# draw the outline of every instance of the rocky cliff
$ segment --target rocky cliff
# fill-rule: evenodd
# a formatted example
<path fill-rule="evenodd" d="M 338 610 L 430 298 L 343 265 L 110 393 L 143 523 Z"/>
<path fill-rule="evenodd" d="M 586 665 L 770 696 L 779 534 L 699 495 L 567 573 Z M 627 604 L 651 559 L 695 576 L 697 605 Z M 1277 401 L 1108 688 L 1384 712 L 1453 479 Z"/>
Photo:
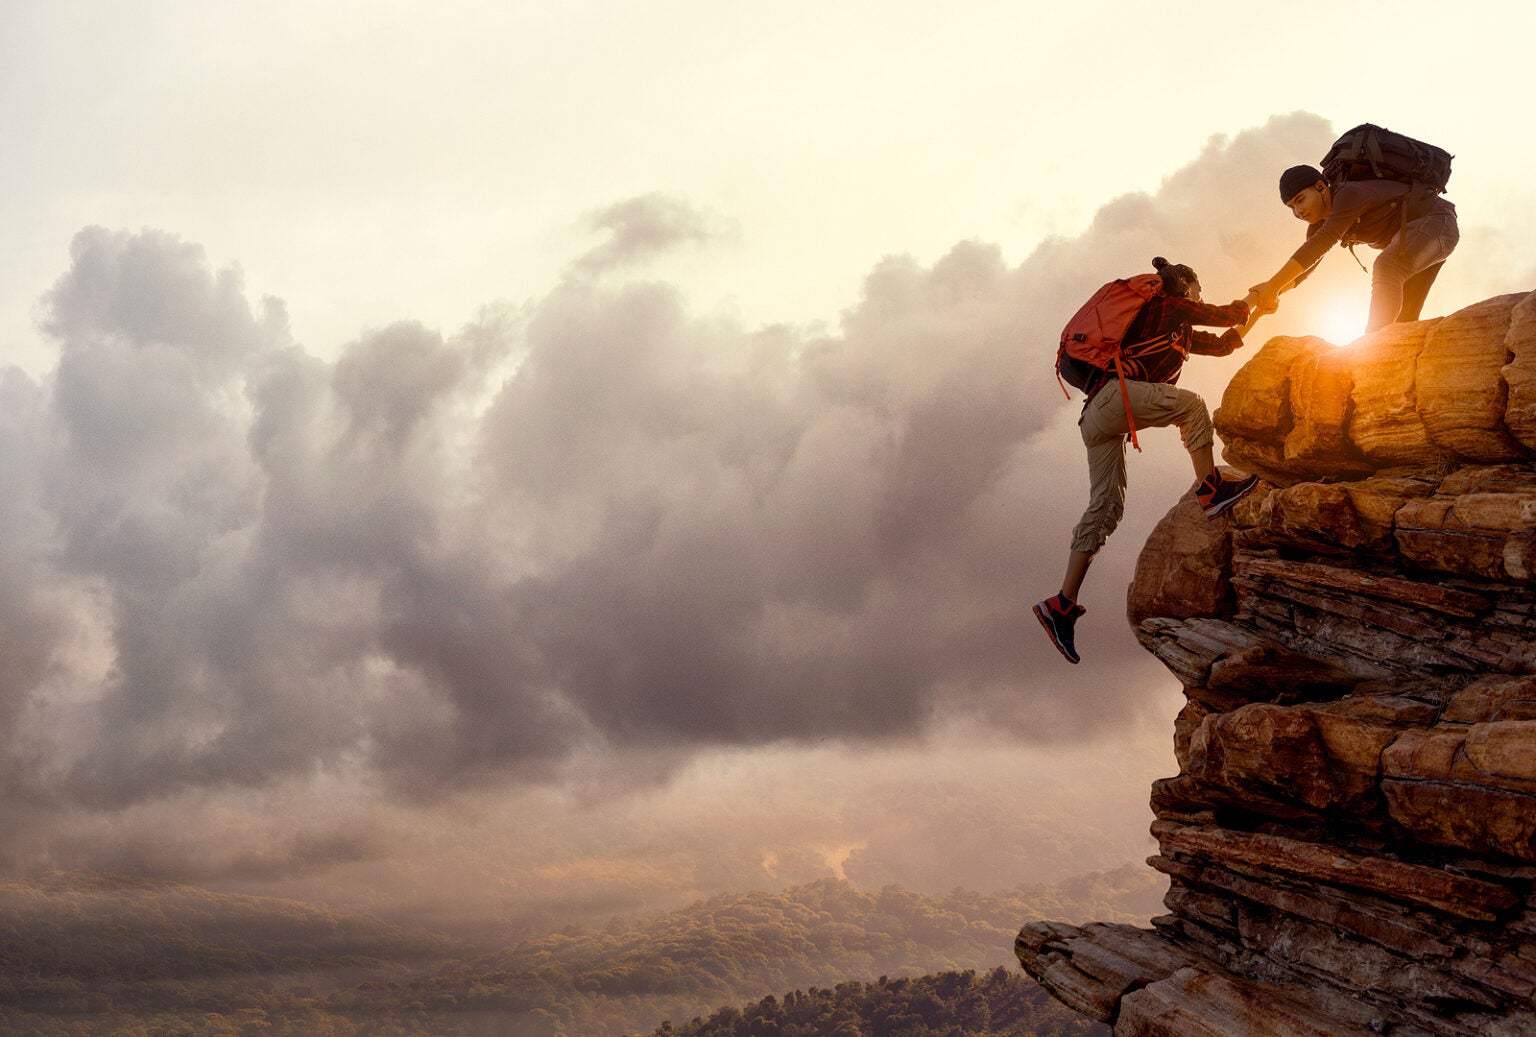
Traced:
<path fill-rule="evenodd" d="M 1233 378 L 1215 418 L 1229 464 L 1266 480 L 1227 520 L 1207 521 L 1190 498 L 1170 511 L 1148 540 L 1129 593 L 1128 615 L 1138 638 L 1183 684 L 1188 702 L 1173 725 L 1179 775 L 1156 782 L 1151 797 L 1160 852 L 1149 863 L 1170 878 L 1166 910 L 1148 929 L 1106 924 L 1025 926 L 1015 945 L 1023 968 L 1077 1011 L 1112 1024 L 1117 1037 L 1385 1034 L 1407 1037 L 1536 1035 L 1536 296 L 1536 292 L 1487 300 L 1442 319 L 1395 325 L 1344 348 L 1311 338 L 1274 338 Z"/>

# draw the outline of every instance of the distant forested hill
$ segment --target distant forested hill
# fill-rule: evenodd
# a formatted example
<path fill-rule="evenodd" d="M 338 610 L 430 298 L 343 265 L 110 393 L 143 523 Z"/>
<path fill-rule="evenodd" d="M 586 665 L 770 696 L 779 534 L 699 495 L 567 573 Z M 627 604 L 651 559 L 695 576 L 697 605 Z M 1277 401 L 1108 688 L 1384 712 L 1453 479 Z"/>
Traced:
<path fill-rule="evenodd" d="M 794 991 L 781 998 L 771 995 L 743 1009 L 727 1008 L 679 1027 L 665 1021 L 649 1037 L 821 1037 L 1095 1037 L 1109 1034 L 1108 1027 L 1092 1023 L 1056 1002 L 1040 987 L 1018 972 L 1001 966 L 981 976 L 970 970 L 906 979 L 839 983 L 835 988 Z"/>
<path fill-rule="evenodd" d="M 653 1030 L 663 1019 L 688 1020 L 792 990 L 807 1006 L 837 990 L 873 1002 L 928 990 L 878 979 L 971 971 L 971 1000 L 1011 958 L 1012 937 L 1022 922 L 1036 918 L 1142 920 L 1155 909 L 1161 883 L 1149 869 L 1129 868 L 1063 883 L 987 894 L 958 891 L 937 899 L 894 888 L 868 892 L 831 879 L 787 890 L 721 896 L 650 918 L 613 921 L 601 929 L 570 928 L 485 954 L 441 935 L 414 932 L 364 917 L 339 915 L 303 904 L 109 880 L 59 876 L 49 883 L 0 885 L 0 1034 L 190 1037 L 259 1033 L 269 1037 L 410 1037 L 417 1034 L 513 1037 L 606 1037 Z M 942 1033 L 988 1033 L 948 1027 Z"/>

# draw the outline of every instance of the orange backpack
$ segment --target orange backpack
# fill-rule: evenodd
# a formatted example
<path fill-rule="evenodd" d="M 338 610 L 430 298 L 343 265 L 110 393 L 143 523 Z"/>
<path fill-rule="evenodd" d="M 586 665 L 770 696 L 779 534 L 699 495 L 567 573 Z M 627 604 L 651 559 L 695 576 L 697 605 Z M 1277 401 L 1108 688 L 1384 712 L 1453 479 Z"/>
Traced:
<path fill-rule="evenodd" d="M 1150 299 L 1163 293 L 1163 281 L 1158 273 L 1146 273 L 1106 283 L 1079 309 L 1062 331 L 1056 364 L 1057 378 L 1091 395 L 1106 382 L 1106 374 L 1119 378 L 1132 445 L 1139 449 L 1133 417 L 1124 386 L 1125 376 L 1120 364 L 1122 340 L 1128 328 Z M 1062 384 L 1064 395 L 1071 396 Z"/>

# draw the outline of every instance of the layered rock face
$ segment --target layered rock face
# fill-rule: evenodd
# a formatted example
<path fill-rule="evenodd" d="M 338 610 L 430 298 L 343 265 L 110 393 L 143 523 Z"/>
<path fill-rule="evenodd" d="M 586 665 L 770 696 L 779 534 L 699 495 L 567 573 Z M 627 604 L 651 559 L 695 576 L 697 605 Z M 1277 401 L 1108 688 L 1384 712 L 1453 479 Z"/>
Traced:
<path fill-rule="evenodd" d="M 1138 639 L 1181 680 L 1188 698 L 1173 734 L 1180 773 L 1153 786 L 1155 867 L 1170 877 L 1167 912 L 1150 927 L 1034 923 L 1021 930 L 1016 949 L 1023 968 L 1076 1010 L 1112 1024 L 1117 1037 L 1386 1034 L 1408 1037 L 1536 1034 L 1536 297 L 1535 293 L 1494 298 L 1441 319 L 1393 326 L 1343 348 L 1315 339 L 1274 338 L 1233 378 L 1215 418 L 1228 463 L 1266 481 L 1225 520 L 1207 520 L 1190 498 L 1175 506 L 1148 540 L 1129 593 L 1129 617 Z"/>

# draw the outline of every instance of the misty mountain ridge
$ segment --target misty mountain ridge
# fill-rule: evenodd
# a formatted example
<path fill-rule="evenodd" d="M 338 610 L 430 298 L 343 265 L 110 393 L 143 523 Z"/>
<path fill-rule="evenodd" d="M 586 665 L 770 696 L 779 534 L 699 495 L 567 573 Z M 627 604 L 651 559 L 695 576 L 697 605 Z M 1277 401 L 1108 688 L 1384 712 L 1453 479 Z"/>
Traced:
<path fill-rule="evenodd" d="M 649 1031 L 666 1019 L 685 1020 L 789 990 L 1004 965 L 1019 917 L 1146 918 L 1162 892 L 1158 876 L 1130 866 L 1065 882 L 984 894 L 958 890 L 937 899 L 894 887 L 869 892 L 833 878 L 781 891 L 721 895 L 683 909 L 643 918 L 614 919 L 602 927 L 574 926 L 493 950 L 460 938 L 304 904 L 110 876 L 55 873 L 39 880 L 0 885 L 0 1033 L 50 1037 L 54 1034 L 326 1034 L 607 1035 Z"/>

